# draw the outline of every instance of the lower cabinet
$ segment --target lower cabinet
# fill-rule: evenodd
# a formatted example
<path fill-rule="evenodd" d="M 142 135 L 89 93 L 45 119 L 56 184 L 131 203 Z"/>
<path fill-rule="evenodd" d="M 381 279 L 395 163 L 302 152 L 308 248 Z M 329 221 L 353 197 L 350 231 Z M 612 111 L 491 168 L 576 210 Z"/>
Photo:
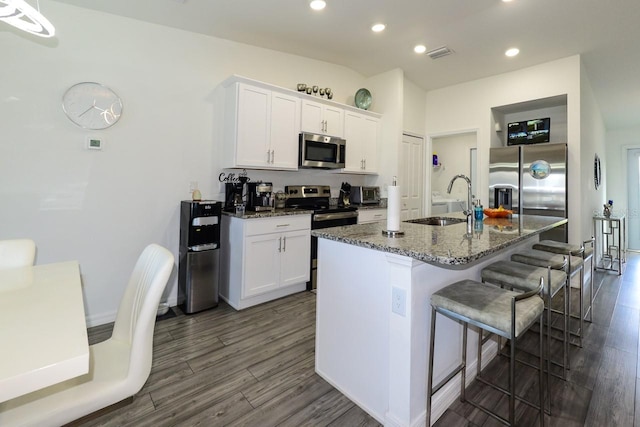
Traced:
<path fill-rule="evenodd" d="M 387 219 L 387 208 L 374 208 L 372 209 L 358 209 L 358 224 L 372 223 L 374 222 L 383 221 Z"/>
<path fill-rule="evenodd" d="M 221 233 L 221 264 L 220 297 L 238 310 L 307 289 L 305 283 L 309 280 L 310 260 L 310 215 L 294 215 L 249 219 L 245 219 L 223 215 Z"/>

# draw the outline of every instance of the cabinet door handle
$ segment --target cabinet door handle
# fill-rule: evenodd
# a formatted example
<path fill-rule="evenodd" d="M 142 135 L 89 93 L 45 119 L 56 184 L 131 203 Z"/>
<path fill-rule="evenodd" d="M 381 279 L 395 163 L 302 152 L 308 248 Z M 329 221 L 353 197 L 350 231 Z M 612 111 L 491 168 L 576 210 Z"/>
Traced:
<path fill-rule="evenodd" d="M 271 162 L 269 163 L 273 164 L 274 162 L 275 154 L 275 150 L 271 150 Z"/>
<path fill-rule="evenodd" d="M 282 237 L 279 238 L 279 243 L 278 252 L 282 252 Z"/>
<path fill-rule="evenodd" d="M 277 224 L 276 227 L 287 227 L 291 225 L 288 223 L 284 224 Z"/>
<path fill-rule="evenodd" d="M 287 236 L 283 237 L 283 242 L 282 251 L 285 252 L 286 252 L 286 237 Z"/>
<path fill-rule="evenodd" d="M 367 169 L 366 162 L 366 157 L 364 160 L 364 169 L 366 170 Z"/>
<path fill-rule="evenodd" d="M 270 163 L 270 150 L 267 150 L 267 163 Z"/>

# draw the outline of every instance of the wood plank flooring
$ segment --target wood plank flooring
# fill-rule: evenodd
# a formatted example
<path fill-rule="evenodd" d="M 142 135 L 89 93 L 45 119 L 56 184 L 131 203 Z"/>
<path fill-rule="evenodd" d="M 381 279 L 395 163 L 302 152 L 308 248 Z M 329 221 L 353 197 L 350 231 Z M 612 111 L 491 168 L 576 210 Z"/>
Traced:
<path fill-rule="evenodd" d="M 131 404 L 87 422 L 82 426 L 328 426 L 380 426 L 377 422 L 318 376 L 314 371 L 315 293 L 305 292 L 238 312 L 222 302 L 218 308 L 193 315 L 184 315 L 175 307 L 176 317 L 158 322 L 155 330 L 153 367 L 150 378 Z M 640 362 L 638 348 L 640 325 L 640 255 L 630 254 L 623 277 L 607 272 L 596 274 L 595 279 L 600 288 L 594 306 L 593 323 L 585 323 L 584 348 L 571 352 L 571 370 L 567 381 L 552 378 L 552 416 L 546 416 L 546 426 L 640 426 Z M 455 402 L 435 425 L 440 427 L 501 425 L 469 405 Z M 507 410 L 507 399 L 474 383 L 468 388 L 468 397 L 480 397 L 485 405 Z M 533 426 L 539 424 L 536 410 L 517 404 L 518 425 Z M 535 389 L 536 373 L 527 368 L 521 370 L 517 380 L 522 393 Z M 111 335 L 112 324 L 89 329 L 90 343 L 102 341 Z M 497 378 L 506 378 L 505 361 L 496 358 L 486 369 L 487 375 Z"/>
<path fill-rule="evenodd" d="M 153 367 L 150 378 L 131 404 L 83 424 L 83 426 L 288 426 L 380 426 L 376 421 L 317 375 L 314 370 L 315 322 L 315 293 L 305 292 L 238 312 L 222 302 L 218 308 L 193 315 L 184 315 L 175 307 L 176 317 L 157 322 L 155 331 Z M 89 329 L 90 343 L 102 341 L 110 336 L 112 328 L 112 324 Z"/>

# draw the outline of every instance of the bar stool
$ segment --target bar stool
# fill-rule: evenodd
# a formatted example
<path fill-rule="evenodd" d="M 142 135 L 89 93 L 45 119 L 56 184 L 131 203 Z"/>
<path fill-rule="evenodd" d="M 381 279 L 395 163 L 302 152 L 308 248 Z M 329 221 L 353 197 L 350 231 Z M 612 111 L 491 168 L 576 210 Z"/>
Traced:
<path fill-rule="evenodd" d="M 563 368 L 562 379 L 566 379 L 568 371 L 568 345 L 569 341 L 568 330 L 568 291 L 566 285 L 566 273 L 562 270 L 554 270 L 549 265 L 545 268 L 508 260 L 502 260 L 490 264 L 481 271 L 482 282 L 527 292 L 537 288 L 538 277 L 546 277 L 546 284 L 542 291 L 543 298 L 547 309 L 547 338 L 546 342 L 547 352 L 547 372 L 551 374 L 551 362 Z M 564 321 L 562 363 L 554 362 L 551 356 L 551 300 L 563 289 L 565 305 L 563 313 Z M 564 266 L 566 262 L 562 256 L 560 267 Z M 539 325 L 542 331 L 544 322 Z M 549 384 L 547 384 L 548 388 L 547 392 L 550 393 Z"/>
<path fill-rule="evenodd" d="M 577 273 L 580 273 L 580 280 L 579 307 L 580 315 L 577 317 L 570 313 L 570 318 L 577 318 L 580 323 L 576 332 L 571 332 L 571 334 L 577 336 L 579 340 L 579 347 L 582 347 L 582 342 L 584 327 L 584 275 L 584 258 L 585 248 L 584 243 L 579 246 L 551 240 L 543 240 L 532 245 L 532 249 L 541 250 L 547 252 L 564 255 L 569 257 L 568 265 L 567 269 L 569 277 L 568 276 L 569 299 L 571 290 L 570 281 Z"/>
<path fill-rule="evenodd" d="M 585 240 L 583 243 L 584 248 L 583 257 L 583 266 L 586 266 L 586 262 L 590 260 L 590 277 L 589 281 L 590 303 L 588 309 L 584 315 L 584 319 L 589 322 L 592 322 L 592 316 L 594 296 L 594 292 L 593 288 L 594 282 L 594 277 L 595 267 L 593 254 L 594 254 L 595 239 L 592 235 L 591 239 Z"/>
<path fill-rule="evenodd" d="M 524 334 L 538 319 L 541 323 L 545 304 L 540 297 L 543 286 L 544 279 L 540 276 L 538 288 L 525 293 L 520 293 L 482 284 L 472 280 L 463 280 L 450 285 L 438 291 L 431 296 L 431 306 L 432 306 L 426 410 L 426 426 L 430 427 L 432 396 L 460 372 L 461 376 L 461 385 L 460 398 L 462 402 L 468 401 L 473 406 L 504 423 L 511 426 L 515 425 L 515 384 L 516 340 Z M 465 398 L 467 332 L 469 324 L 480 328 L 479 346 L 482 345 L 481 335 L 483 330 L 511 340 L 509 370 L 509 387 L 505 389 L 489 382 L 480 377 L 482 361 L 478 360 L 478 379 L 509 396 L 509 407 L 508 420 L 475 402 Z M 463 323 L 462 359 L 460 365 L 451 372 L 437 385 L 433 387 L 433 373 L 436 321 L 437 313 Z M 543 353 L 543 341 L 542 328 L 539 330 L 539 405 L 517 397 L 523 402 L 540 410 L 540 423 L 544 426 Z"/>

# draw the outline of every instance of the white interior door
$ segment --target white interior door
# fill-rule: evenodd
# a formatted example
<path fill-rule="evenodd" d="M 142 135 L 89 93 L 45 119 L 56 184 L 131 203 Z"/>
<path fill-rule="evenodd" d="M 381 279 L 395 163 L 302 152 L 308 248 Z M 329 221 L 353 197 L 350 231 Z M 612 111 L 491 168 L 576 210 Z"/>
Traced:
<path fill-rule="evenodd" d="M 629 149 L 627 154 L 627 174 L 628 202 L 628 209 L 629 215 L 627 215 L 628 231 L 628 248 L 634 250 L 640 250 L 640 215 L 636 214 L 640 211 L 640 149 Z"/>
<path fill-rule="evenodd" d="M 404 133 L 401 148 L 399 169 L 400 169 L 399 185 L 401 186 L 401 220 L 415 219 L 423 216 L 424 181 L 425 177 L 424 170 L 424 138 L 405 134 Z"/>

